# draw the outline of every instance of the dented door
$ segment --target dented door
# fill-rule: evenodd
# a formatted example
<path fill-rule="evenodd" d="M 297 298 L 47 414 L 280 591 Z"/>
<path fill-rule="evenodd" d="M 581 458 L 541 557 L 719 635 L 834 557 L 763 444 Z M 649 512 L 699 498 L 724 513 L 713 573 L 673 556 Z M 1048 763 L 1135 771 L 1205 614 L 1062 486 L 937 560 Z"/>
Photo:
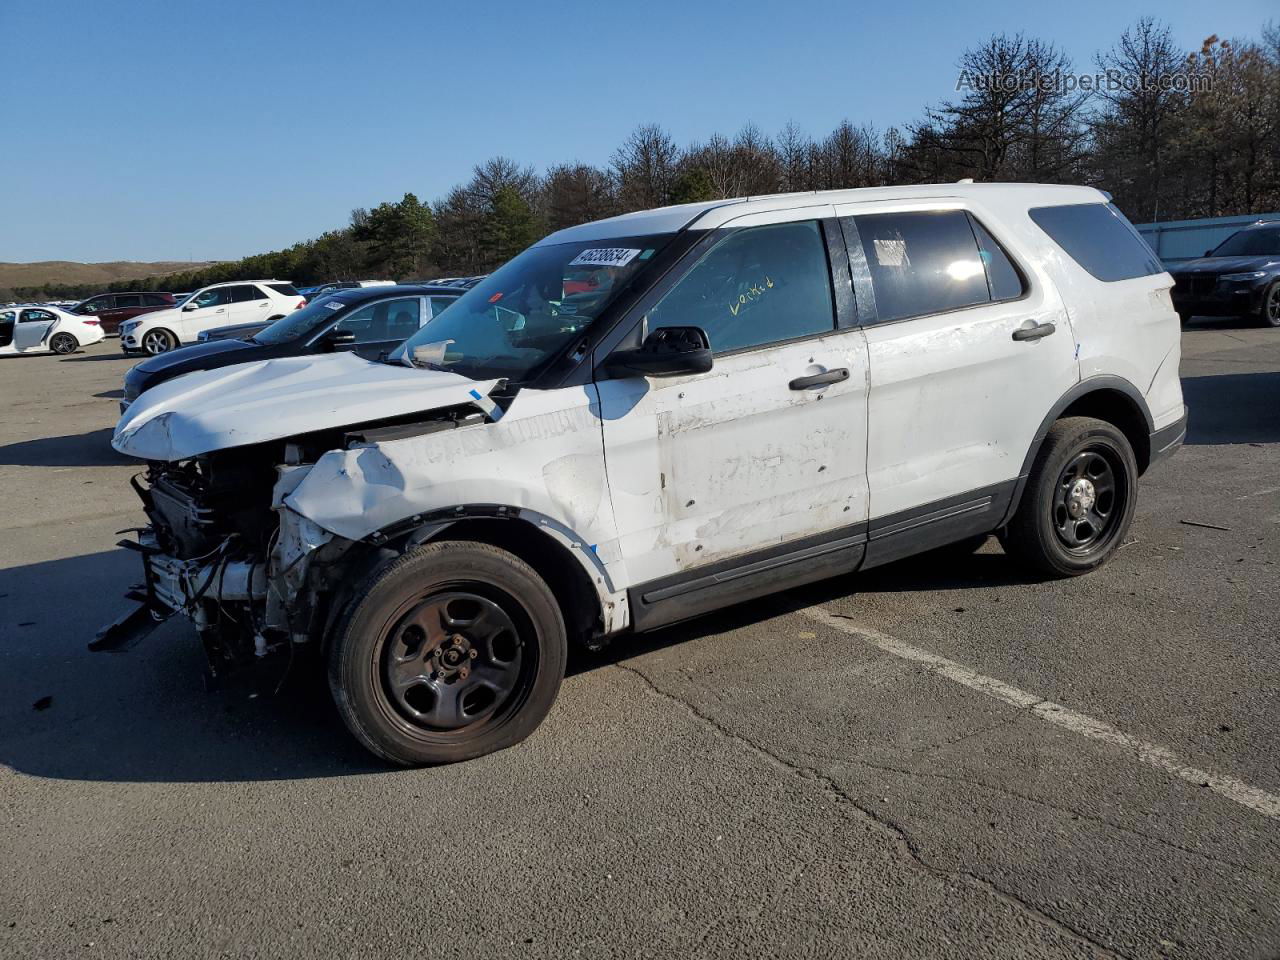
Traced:
<path fill-rule="evenodd" d="M 757 226 L 728 232 L 645 316 L 645 327 L 692 325 L 706 330 L 716 356 L 710 373 L 667 378 L 602 379 L 599 386 L 609 486 L 629 581 L 639 583 L 861 523 L 867 518 L 866 445 L 867 348 L 859 329 L 836 330 L 825 248 L 815 221 Z"/>

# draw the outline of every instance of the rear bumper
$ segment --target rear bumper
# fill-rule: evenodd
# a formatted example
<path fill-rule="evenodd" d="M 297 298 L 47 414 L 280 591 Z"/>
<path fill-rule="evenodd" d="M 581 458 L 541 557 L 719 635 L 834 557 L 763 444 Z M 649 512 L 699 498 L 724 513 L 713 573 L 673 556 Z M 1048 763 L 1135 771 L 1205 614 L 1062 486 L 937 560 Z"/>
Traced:
<path fill-rule="evenodd" d="M 1150 452 L 1148 468 L 1155 465 L 1173 455 L 1185 442 L 1188 418 L 1188 408 L 1184 405 L 1181 417 L 1173 423 L 1151 433 L 1149 446 Z"/>

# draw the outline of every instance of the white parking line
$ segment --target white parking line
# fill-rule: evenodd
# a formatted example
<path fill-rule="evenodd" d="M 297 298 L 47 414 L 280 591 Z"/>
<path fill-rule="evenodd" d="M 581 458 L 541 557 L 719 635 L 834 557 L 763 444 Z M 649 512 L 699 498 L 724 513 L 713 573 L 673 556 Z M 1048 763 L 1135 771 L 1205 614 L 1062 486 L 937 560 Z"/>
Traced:
<path fill-rule="evenodd" d="M 1197 786 L 1206 787 L 1223 797 L 1273 819 L 1280 820 L 1280 797 L 1232 777 L 1201 770 L 1185 763 L 1165 747 L 1129 735 L 1106 723 L 993 678 L 979 673 L 954 661 L 830 613 L 819 606 L 800 611 L 807 617 L 836 630 L 863 640 L 887 653 L 922 665 L 938 675 L 969 688 L 1022 709 L 1042 720 L 1084 737 L 1109 743 L 1131 750 L 1137 760 L 1171 774 Z"/>

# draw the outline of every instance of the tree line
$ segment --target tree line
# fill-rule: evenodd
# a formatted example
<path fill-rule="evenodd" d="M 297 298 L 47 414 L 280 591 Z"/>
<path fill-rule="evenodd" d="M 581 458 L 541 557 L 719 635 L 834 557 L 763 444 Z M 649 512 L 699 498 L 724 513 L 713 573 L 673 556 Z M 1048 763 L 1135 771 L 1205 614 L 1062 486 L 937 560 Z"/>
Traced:
<path fill-rule="evenodd" d="M 476 165 L 471 178 L 431 204 L 408 192 L 400 200 L 353 211 L 347 225 L 284 249 L 163 277 L 112 283 L 110 289 L 189 290 L 209 283 L 248 278 L 285 278 L 301 285 L 348 278 L 423 279 L 488 272 L 551 231 L 624 212 L 671 204 L 745 195 L 959 180 L 1090 184 L 1105 190 L 1135 223 L 1280 210 L 1280 27 L 1267 23 L 1256 40 L 1206 39 L 1197 51 L 1180 50 L 1166 24 L 1144 17 L 1081 71 L 1055 44 L 1021 34 L 999 34 L 960 55 L 956 95 L 928 107 L 919 120 L 883 131 L 846 120 L 818 139 L 790 123 L 772 137 L 750 122 L 731 137 L 720 134 L 681 147 L 659 124 L 638 125 L 604 165 L 565 162 L 542 172 L 503 156 Z M 49 283 L 40 289 L 14 290 L 16 296 L 89 295 L 98 289 Z"/>

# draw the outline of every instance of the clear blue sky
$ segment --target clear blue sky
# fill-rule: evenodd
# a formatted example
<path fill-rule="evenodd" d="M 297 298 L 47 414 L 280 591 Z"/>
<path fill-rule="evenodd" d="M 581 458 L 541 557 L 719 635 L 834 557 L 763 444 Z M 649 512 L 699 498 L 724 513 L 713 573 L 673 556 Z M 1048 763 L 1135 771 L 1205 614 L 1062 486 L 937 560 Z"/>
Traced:
<path fill-rule="evenodd" d="M 606 164 L 617 143 L 639 122 L 660 122 L 682 143 L 720 131 L 730 135 L 749 119 L 771 134 L 791 119 L 818 136 L 845 118 L 884 127 L 917 119 L 925 105 L 953 95 L 958 54 L 996 31 L 1022 31 L 1060 44 L 1082 69 L 1145 11 L 1164 19 L 1189 49 L 1210 33 L 1256 38 L 1265 20 L 1278 14 L 1273 0 L 1144 0 L 1140 3 L 1090 0 L 1045 4 L 1013 0 L 868 4 L 842 0 L 580 3 L 539 0 L 456 3 L 308 0 L 1 0 L 0 25 L 0 261 L 225 259 L 276 248 L 344 224 L 350 210 L 413 192 L 432 200 L 467 178 L 473 164 L 500 153 L 541 168 L 564 159 Z"/>

